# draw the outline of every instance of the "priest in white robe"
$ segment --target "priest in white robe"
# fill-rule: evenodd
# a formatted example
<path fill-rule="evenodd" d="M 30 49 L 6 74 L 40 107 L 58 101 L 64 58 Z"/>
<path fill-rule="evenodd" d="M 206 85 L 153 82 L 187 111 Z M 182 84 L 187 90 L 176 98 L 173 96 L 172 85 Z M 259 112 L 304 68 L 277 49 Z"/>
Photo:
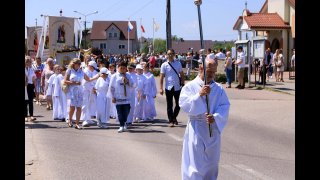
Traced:
<path fill-rule="evenodd" d="M 218 167 L 220 156 L 220 148 L 221 134 L 227 122 L 229 113 L 230 103 L 226 94 L 221 84 L 214 82 L 214 75 L 217 69 L 217 65 L 213 59 L 208 59 L 206 62 L 206 67 L 207 85 L 204 85 L 204 80 L 203 65 L 199 66 L 200 73 L 195 79 L 188 83 L 182 88 L 179 100 L 179 104 L 182 110 L 186 112 L 188 115 L 189 120 L 186 129 L 184 137 L 182 155 L 182 162 L 181 171 L 183 180 L 216 180 L 218 176 Z M 206 95 L 208 95 L 209 109 L 209 114 L 207 114 Z M 208 126 L 209 122 L 212 128 L 212 137 L 210 137 Z"/>

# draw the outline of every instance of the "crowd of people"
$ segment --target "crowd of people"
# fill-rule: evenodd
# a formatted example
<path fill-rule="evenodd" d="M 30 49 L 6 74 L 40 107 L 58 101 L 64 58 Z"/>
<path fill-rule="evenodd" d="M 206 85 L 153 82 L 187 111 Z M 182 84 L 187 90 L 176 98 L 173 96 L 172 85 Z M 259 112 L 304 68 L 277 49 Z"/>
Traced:
<path fill-rule="evenodd" d="M 26 92 L 26 104 L 25 121 L 34 121 L 37 119 L 33 115 L 33 100 L 36 105 L 42 105 L 45 101 L 47 105 L 47 110 L 52 110 L 52 119 L 57 120 L 66 121 L 69 127 L 75 126 L 76 130 L 96 124 L 93 119 L 97 120 L 97 125 L 101 128 L 106 128 L 110 118 L 114 118 L 120 125 L 119 132 L 123 132 L 134 122 L 152 121 L 157 116 L 154 102 L 154 98 L 156 98 L 157 90 L 155 79 L 150 70 L 151 65 L 146 58 L 137 63 L 131 63 L 123 60 L 107 65 L 93 55 L 86 55 L 81 62 L 79 58 L 74 58 L 67 67 L 56 64 L 53 58 L 49 58 L 43 63 L 41 63 L 41 58 L 38 57 L 33 61 L 30 56 L 25 56 Z M 42 99 L 39 94 L 43 94 Z M 72 123 L 75 119 L 75 124 Z"/>
<path fill-rule="evenodd" d="M 48 58 L 45 63 L 41 65 L 41 59 L 37 57 L 33 62 L 30 56 L 25 56 L 26 98 L 26 121 L 35 121 L 33 114 L 33 101 L 41 106 L 43 102 L 39 95 L 43 93 L 47 103 L 47 110 L 52 112 L 52 119 L 67 122 L 68 127 L 78 129 L 93 125 L 93 119 L 96 119 L 98 127 L 106 129 L 110 119 L 114 116 L 119 123 L 118 133 L 124 132 L 134 123 L 144 121 L 153 121 L 157 114 L 154 101 L 158 92 L 154 76 L 150 71 L 154 58 L 142 58 L 136 62 L 123 59 L 115 63 L 105 62 L 93 55 L 87 55 L 81 60 L 77 58 L 72 59 L 67 67 L 55 64 L 53 58 Z M 179 124 L 177 118 L 181 107 L 188 115 L 189 119 L 183 144 L 182 167 L 182 179 L 192 179 L 196 178 L 207 179 L 216 179 L 218 175 L 218 165 L 220 154 L 220 135 L 227 121 L 230 104 L 222 86 L 214 81 L 217 65 L 216 57 L 209 54 L 205 60 L 206 66 L 205 70 L 200 60 L 198 77 L 185 85 L 185 76 L 180 61 L 176 58 L 176 54 L 173 49 L 169 49 L 165 55 L 166 61 L 161 64 L 160 71 L 160 95 L 166 94 L 168 122 L 170 128 Z M 204 124 L 210 124 L 213 128 L 213 138 L 208 137 Z M 210 99 L 210 108 L 207 112 L 204 97 Z M 173 98 L 176 102 L 173 109 Z M 204 70 L 208 74 L 204 78 Z M 208 84 L 203 82 L 206 77 Z M 201 168 L 203 163 L 207 168 Z"/>

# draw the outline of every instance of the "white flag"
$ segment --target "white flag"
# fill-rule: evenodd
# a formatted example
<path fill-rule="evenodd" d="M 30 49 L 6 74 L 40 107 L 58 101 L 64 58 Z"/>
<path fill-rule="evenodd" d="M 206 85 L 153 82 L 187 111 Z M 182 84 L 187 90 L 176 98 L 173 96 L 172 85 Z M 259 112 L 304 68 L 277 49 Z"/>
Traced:
<path fill-rule="evenodd" d="M 155 31 L 159 31 L 157 30 L 161 27 L 160 26 L 158 23 L 154 22 L 153 27 Z"/>
<path fill-rule="evenodd" d="M 128 22 L 128 32 L 130 32 L 133 28 L 133 26 L 129 20 Z"/>

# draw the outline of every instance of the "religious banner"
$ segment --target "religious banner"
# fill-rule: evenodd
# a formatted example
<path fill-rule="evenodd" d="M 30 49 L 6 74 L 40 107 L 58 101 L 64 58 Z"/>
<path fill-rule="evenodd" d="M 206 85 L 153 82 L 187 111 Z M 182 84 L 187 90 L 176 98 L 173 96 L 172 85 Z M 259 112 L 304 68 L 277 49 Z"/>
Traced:
<path fill-rule="evenodd" d="M 50 54 L 54 54 L 58 51 L 62 52 L 61 51 L 67 47 L 71 47 L 74 46 L 74 18 L 59 16 L 49 16 L 49 38 Z"/>
<path fill-rule="evenodd" d="M 35 27 L 37 26 L 33 26 L 31 27 L 27 27 L 27 46 L 28 52 L 35 51 L 33 52 L 37 52 L 39 45 L 38 47 L 39 43 L 39 39 L 41 35 L 42 27 L 39 26 Z"/>

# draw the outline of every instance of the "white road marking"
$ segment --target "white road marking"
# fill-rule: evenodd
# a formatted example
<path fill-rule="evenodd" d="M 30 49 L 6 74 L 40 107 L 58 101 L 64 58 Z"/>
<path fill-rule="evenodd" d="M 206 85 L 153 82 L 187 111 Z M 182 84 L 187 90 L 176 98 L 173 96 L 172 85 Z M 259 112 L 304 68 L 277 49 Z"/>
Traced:
<path fill-rule="evenodd" d="M 242 178 L 240 179 L 252 180 L 250 179 L 259 180 L 274 180 L 274 179 L 268 176 L 253 169 L 243 164 L 234 164 L 230 165 L 226 164 L 222 164 L 221 167 L 226 169 L 227 170 L 240 177 Z"/>
<path fill-rule="evenodd" d="M 169 133 L 168 132 L 168 136 L 169 136 L 175 140 L 178 141 L 182 142 L 183 140 L 183 139 L 176 135 Z"/>
<path fill-rule="evenodd" d="M 240 169 L 245 171 L 257 178 L 264 180 L 274 180 L 274 179 L 260 172 L 256 171 L 253 169 L 243 164 L 237 164 L 233 165 Z"/>

